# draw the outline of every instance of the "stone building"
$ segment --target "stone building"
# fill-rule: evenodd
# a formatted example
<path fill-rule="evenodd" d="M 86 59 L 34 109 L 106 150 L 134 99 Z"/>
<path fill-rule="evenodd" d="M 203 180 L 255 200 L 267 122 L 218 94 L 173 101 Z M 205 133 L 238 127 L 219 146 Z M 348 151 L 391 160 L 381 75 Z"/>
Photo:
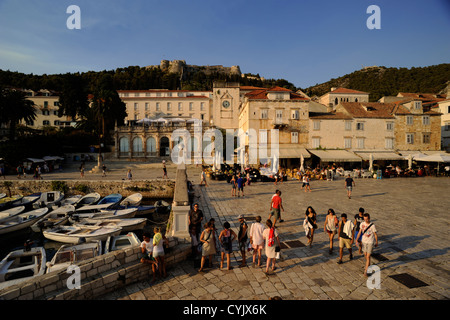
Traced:
<path fill-rule="evenodd" d="M 369 102 L 369 93 L 351 89 L 343 88 L 331 88 L 331 91 L 323 95 L 319 99 L 320 103 L 329 107 L 332 108 L 339 104 L 341 102 Z"/>
<path fill-rule="evenodd" d="M 239 111 L 239 128 L 241 130 L 241 139 L 243 139 L 244 151 L 250 158 L 252 150 L 257 150 L 255 158 L 256 164 L 267 162 L 272 155 L 271 144 L 278 142 L 280 165 L 285 167 L 294 165 L 298 166 L 301 155 L 305 158 L 311 157 L 305 148 L 308 142 L 308 122 L 309 112 L 308 108 L 310 99 L 304 96 L 287 89 L 279 87 L 274 87 L 269 89 L 259 89 L 248 92 L 245 96 Z M 278 129 L 278 136 L 276 141 L 272 140 L 272 129 Z M 245 135 L 245 133 L 250 131 L 254 132 L 256 136 Z M 266 154 L 259 152 L 266 147 L 268 149 Z M 254 161 L 250 160 L 250 164 Z"/>

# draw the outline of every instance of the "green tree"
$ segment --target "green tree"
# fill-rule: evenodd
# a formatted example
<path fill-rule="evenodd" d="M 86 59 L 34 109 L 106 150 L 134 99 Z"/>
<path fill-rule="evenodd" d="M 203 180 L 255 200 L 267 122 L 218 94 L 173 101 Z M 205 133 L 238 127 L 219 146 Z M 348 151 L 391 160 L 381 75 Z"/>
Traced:
<path fill-rule="evenodd" d="M 34 104 L 31 100 L 28 100 L 25 93 L 21 91 L 5 89 L 0 89 L 0 115 L 1 113 L 0 123 L 4 124 L 9 125 L 10 133 L 10 140 L 14 140 L 16 136 L 16 130 L 17 126 L 22 120 L 28 122 L 32 121 L 36 119 L 36 114 Z"/>
<path fill-rule="evenodd" d="M 78 116 L 84 114 L 89 107 L 87 87 L 87 82 L 78 74 L 66 74 L 63 81 L 62 89 L 59 100 L 59 105 L 58 116 L 68 116 L 75 120 Z"/>

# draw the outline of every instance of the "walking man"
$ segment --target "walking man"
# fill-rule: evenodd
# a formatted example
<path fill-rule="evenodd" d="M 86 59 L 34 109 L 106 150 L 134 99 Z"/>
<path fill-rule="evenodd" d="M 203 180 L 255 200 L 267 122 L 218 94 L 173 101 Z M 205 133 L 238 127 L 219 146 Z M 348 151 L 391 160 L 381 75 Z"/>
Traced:
<path fill-rule="evenodd" d="M 338 264 L 342 264 L 342 262 L 344 246 L 348 249 L 350 256 L 350 260 L 354 259 L 353 258 L 352 251 L 352 247 L 354 240 L 354 227 L 353 223 L 349 220 L 347 220 L 347 216 L 345 213 L 341 214 L 341 220 L 339 223 L 339 252 L 340 256 L 339 257 Z"/>
<path fill-rule="evenodd" d="M 350 174 L 348 174 L 346 179 L 345 180 L 345 186 L 347 189 L 347 193 L 348 199 L 351 199 L 352 187 L 355 186 L 355 182 L 354 181 L 350 176 Z"/>
<path fill-rule="evenodd" d="M 282 203 L 281 195 L 281 191 L 277 189 L 275 193 L 272 197 L 270 209 L 269 221 L 274 215 L 274 219 L 273 226 L 274 228 L 278 219 L 280 222 L 284 222 L 281 218 L 281 211 L 282 209 L 284 213 L 284 209 Z"/>
<path fill-rule="evenodd" d="M 367 212 L 364 215 L 364 221 L 360 225 L 360 230 L 358 235 L 358 239 L 360 233 L 362 237 L 361 243 L 362 241 L 362 250 L 364 254 L 366 261 L 364 272 L 364 275 L 367 276 L 367 270 L 370 265 L 370 258 L 373 250 L 373 246 L 377 247 L 378 243 L 377 230 L 374 224 L 370 222 L 370 216 Z"/>
<path fill-rule="evenodd" d="M 169 179 L 168 178 L 166 165 L 166 161 L 164 160 L 162 161 L 163 167 L 163 178 Z"/>

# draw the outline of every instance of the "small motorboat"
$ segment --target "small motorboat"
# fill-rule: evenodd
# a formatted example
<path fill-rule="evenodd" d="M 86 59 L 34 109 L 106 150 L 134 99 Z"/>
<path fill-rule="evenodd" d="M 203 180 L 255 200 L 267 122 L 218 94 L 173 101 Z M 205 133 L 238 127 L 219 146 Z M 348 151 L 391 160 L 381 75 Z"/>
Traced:
<path fill-rule="evenodd" d="M 34 203 L 38 201 L 40 197 L 39 195 L 28 195 L 30 196 L 25 196 L 20 199 L 21 200 L 16 201 L 11 205 L 9 206 L 12 208 L 20 206 L 24 206 L 26 211 L 32 210 L 33 208 Z"/>
<path fill-rule="evenodd" d="M 93 241 L 74 245 L 68 244 L 62 245 L 55 254 L 50 262 L 46 262 L 47 269 L 46 273 L 60 270 L 65 269 L 69 266 L 88 259 L 96 257 L 102 254 L 102 242 L 98 240 Z"/>
<path fill-rule="evenodd" d="M 73 205 L 80 201 L 80 199 L 83 197 L 80 195 L 75 195 L 70 197 L 69 197 L 62 200 L 61 202 L 61 206 L 67 205 Z"/>
<path fill-rule="evenodd" d="M 96 212 L 86 213 L 76 212 L 72 214 L 69 214 L 69 221 L 72 223 L 76 223 L 82 220 L 87 218 L 94 219 L 105 219 L 116 218 L 118 219 L 133 218 L 137 212 L 137 208 L 129 208 L 131 209 L 113 210 L 103 210 Z"/>
<path fill-rule="evenodd" d="M 107 196 L 102 199 L 97 203 L 98 205 L 105 204 L 116 204 L 120 202 L 123 197 L 122 195 L 117 193 L 114 193 Z"/>
<path fill-rule="evenodd" d="M 106 209 L 108 210 L 117 209 L 117 210 L 124 209 L 129 209 L 133 208 L 137 209 L 135 216 L 143 216 L 155 212 L 155 206 L 151 205 L 147 205 L 131 206 L 125 206 L 117 205 L 119 206 L 114 206 L 110 208 Z"/>
<path fill-rule="evenodd" d="M 34 207 L 37 208 L 47 207 L 51 209 L 54 206 L 59 206 L 64 198 L 64 193 L 59 191 L 49 191 L 47 192 L 43 192 L 40 197 L 38 201 L 34 203 Z"/>
<path fill-rule="evenodd" d="M 170 212 L 171 207 L 169 203 L 163 200 L 159 200 L 154 203 L 155 211 L 155 212 L 159 214 L 165 214 Z"/>
<path fill-rule="evenodd" d="M 117 218 L 97 219 L 88 218 L 82 220 L 73 225 L 103 226 L 116 226 L 122 228 L 122 232 L 128 232 L 136 230 L 142 230 L 147 222 L 147 218 L 129 218 L 121 219 Z"/>
<path fill-rule="evenodd" d="M 49 210 L 49 208 L 40 208 L 34 210 L 16 215 L 9 218 L 3 219 L 0 223 L 0 234 L 4 234 L 24 229 L 29 227 L 44 216 Z"/>
<path fill-rule="evenodd" d="M 0 193 L 0 199 L 4 198 L 5 196 L 6 198 L 6 194 L 4 193 Z"/>
<path fill-rule="evenodd" d="M 125 235 L 112 236 L 108 237 L 108 238 L 105 245 L 105 254 L 111 252 L 123 249 L 140 246 L 141 242 L 134 232 L 130 232 Z"/>
<path fill-rule="evenodd" d="M 33 247 L 35 248 L 15 250 L 9 253 L 0 263 L 0 290 L 7 287 L 17 284 L 37 276 L 44 274 L 46 266 L 46 250 L 42 247 Z"/>
<path fill-rule="evenodd" d="M 41 219 L 34 223 L 31 227 L 32 231 L 36 232 L 40 232 L 44 229 L 52 228 L 60 225 L 64 225 L 68 222 L 69 214 L 75 212 L 75 207 L 72 205 L 64 205 L 50 212 Z"/>
<path fill-rule="evenodd" d="M 5 219 L 12 217 L 21 213 L 25 211 L 25 207 L 23 206 L 19 206 L 21 207 L 16 207 L 1 211 L 0 212 L 0 223 Z"/>
<path fill-rule="evenodd" d="M 23 197 L 23 195 L 18 194 L 10 197 L 4 197 L 0 199 L 0 210 L 7 209 L 9 208 L 17 202 L 21 200 Z"/>
<path fill-rule="evenodd" d="M 89 242 L 95 240 L 106 241 L 109 236 L 119 235 L 121 231 L 121 228 L 117 227 L 84 226 L 60 226 L 42 231 L 45 238 L 58 242 L 75 244 L 79 244 L 85 242 Z"/>
<path fill-rule="evenodd" d="M 106 210 L 109 208 L 113 207 L 115 205 L 112 203 L 105 203 L 107 204 L 103 204 L 87 205 L 83 206 L 76 209 L 76 213 L 91 213 L 98 212 L 102 210 Z"/>
<path fill-rule="evenodd" d="M 120 203 L 121 206 L 127 207 L 132 206 L 134 207 L 139 206 L 142 201 L 143 197 L 141 193 L 135 193 L 128 196 L 123 200 Z"/>
<path fill-rule="evenodd" d="M 83 207 L 83 206 L 92 205 L 98 202 L 101 197 L 101 196 L 99 193 L 95 192 L 93 193 L 91 193 L 87 194 L 79 199 L 79 201 L 75 204 L 76 208 Z"/>

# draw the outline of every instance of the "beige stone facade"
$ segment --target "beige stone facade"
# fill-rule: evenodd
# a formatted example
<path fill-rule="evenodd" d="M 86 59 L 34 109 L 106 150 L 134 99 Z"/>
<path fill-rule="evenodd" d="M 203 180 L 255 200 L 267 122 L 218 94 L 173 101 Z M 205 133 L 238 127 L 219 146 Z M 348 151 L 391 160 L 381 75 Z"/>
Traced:
<path fill-rule="evenodd" d="M 284 88 L 275 87 L 270 89 L 261 89 L 252 91 L 246 94 L 239 113 L 239 127 L 243 133 L 252 131 L 257 135 L 256 139 L 251 139 L 248 135 L 244 135 L 244 143 L 246 152 L 256 144 L 259 148 L 267 146 L 268 150 L 267 157 L 271 156 L 270 144 L 279 142 L 280 159 L 300 159 L 300 155 L 303 151 L 305 157 L 310 156 L 305 151 L 308 141 L 308 124 L 309 110 L 308 112 L 309 99 Z M 272 129 L 278 130 L 278 140 L 272 141 Z M 258 151 L 258 161 L 263 159 L 259 157 Z"/>
<path fill-rule="evenodd" d="M 319 103 L 333 108 L 333 107 L 337 106 L 340 102 L 369 102 L 369 93 L 350 89 L 344 88 L 331 88 L 331 91 L 323 95 L 319 99 Z"/>

